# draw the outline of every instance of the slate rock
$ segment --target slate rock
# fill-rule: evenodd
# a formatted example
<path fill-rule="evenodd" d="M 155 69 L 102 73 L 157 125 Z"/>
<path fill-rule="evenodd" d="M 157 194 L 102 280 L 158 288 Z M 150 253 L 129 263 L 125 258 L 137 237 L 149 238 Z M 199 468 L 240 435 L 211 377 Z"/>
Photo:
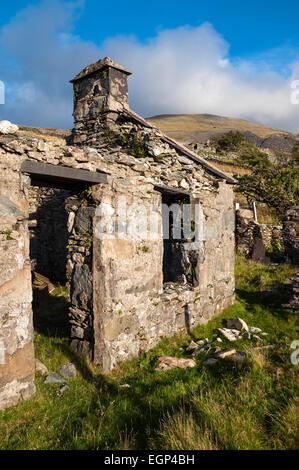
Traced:
<path fill-rule="evenodd" d="M 35 369 L 43 374 L 47 374 L 48 373 L 48 369 L 40 360 L 36 358 L 35 361 Z"/>
<path fill-rule="evenodd" d="M 253 258 L 251 259 L 257 262 L 265 263 L 266 259 L 266 251 L 265 246 L 261 238 L 255 238 L 251 257 Z"/>
<path fill-rule="evenodd" d="M 65 378 L 69 378 L 76 377 L 77 373 L 77 370 L 74 364 L 72 363 L 67 363 L 62 366 L 60 370 L 60 374 L 64 376 Z"/>
<path fill-rule="evenodd" d="M 209 339 L 207 338 L 203 338 L 205 339 L 198 340 L 197 343 L 199 346 L 205 345 L 209 343 Z"/>
<path fill-rule="evenodd" d="M 73 226 L 77 234 L 81 235 L 87 233 L 92 233 L 93 227 L 93 218 L 95 211 L 96 210 L 92 207 L 80 207 L 75 217 L 74 224 Z"/>
<path fill-rule="evenodd" d="M 180 368 L 195 367 L 196 363 L 193 359 L 186 359 L 173 357 L 167 356 L 162 356 L 157 359 L 161 362 L 160 363 L 158 366 L 158 369 L 164 369 L 164 368 L 163 364 L 169 367 L 170 368 Z"/>
<path fill-rule="evenodd" d="M 260 328 L 252 326 L 249 326 L 249 332 L 252 333 L 261 333 L 262 331 Z"/>
<path fill-rule="evenodd" d="M 218 332 L 222 334 L 224 337 L 230 341 L 234 341 L 238 339 L 241 333 L 237 330 L 225 328 L 217 328 Z"/>
<path fill-rule="evenodd" d="M 193 356 L 197 356 L 204 352 L 206 353 L 209 349 L 209 347 L 210 346 L 206 345 L 204 346 L 198 350 L 194 351 L 192 354 Z"/>
<path fill-rule="evenodd" d="M 191 341 L 191 343 L 189 345 L 186 350 L 188 351 L 192 351 L 198 348 L 199 346 L 198 344 L 193 341 Z"/>
<path fill-rule="evenodd" d="M 206 354 L 217 354 L 221 352 L 221 348 L 219 346 L 215 346 L 211 348 L 206 351 Z"/>
<path fill-rule="evenodd" d="M 76 264 L 73 271 L 71 293 L 70 291 L 71 299 L 72 303 L 76 306 L 80 308 L 82 307 L 87 309 L 91 308 L 92 302 L 92 291 L 93 293 L 92 284 L 92 273 L 89 266 L 86 264 L 80 265 Z"/>
<path fill-rule="evenodd" d="M 8 216 L 17 217 L 15 216 L 25 217 L 26 215 L 20 210 L 18 206 L 17 206 L 12 202 L 11 202 L 9 198 L 5 196 L 0 196 L 0 216 Z"/>
<path fill-rule="evenodd" d="M 50 384 L 61 383 L 65 383 L 65 381 L 61 376 L 54 372 L 50 372 L 47 376 L 44 381 L 44 384 Z"/>
<path fill-rule="evenodd" d="M 236 349 L 232 348 L 230 349 L 226 349 L 219 352 L 216 355 L 217 358 L 223 359 L 233 355 L 237 353 Z"/>
<path fill-rule="evenodd" d="M 240 331 L 242 330 L 249 331 L 249 330 L 248 326 L 244 320 L 240 318 L 234 319 L 233 320 L 232 318 L 227 321 L 227 327 L 231 329 L 236 329 Z"/>

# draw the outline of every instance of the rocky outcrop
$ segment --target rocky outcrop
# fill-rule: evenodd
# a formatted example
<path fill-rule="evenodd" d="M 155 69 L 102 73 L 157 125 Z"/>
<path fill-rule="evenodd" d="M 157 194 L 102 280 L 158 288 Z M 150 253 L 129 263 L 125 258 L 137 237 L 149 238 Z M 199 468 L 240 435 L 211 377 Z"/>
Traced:
<path fill-rule="evenodd" d="M 12 134 L 17 132 L 19 128 L 18 126 L 13 124 L 9 121 L 3 120 L 5 121 L 0 121 L 0 135 L 3 134 Z"/>

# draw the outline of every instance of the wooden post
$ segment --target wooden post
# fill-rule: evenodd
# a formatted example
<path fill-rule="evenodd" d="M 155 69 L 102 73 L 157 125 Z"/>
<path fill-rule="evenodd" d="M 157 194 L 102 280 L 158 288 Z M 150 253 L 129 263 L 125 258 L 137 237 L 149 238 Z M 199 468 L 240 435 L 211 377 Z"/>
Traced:
<path fill-rule="evenodd" d="M 254 218 L 255 222 L 258 223 L 257 215 L 256 204 L 257 203 L 253 202 L 253 206 Z"/>

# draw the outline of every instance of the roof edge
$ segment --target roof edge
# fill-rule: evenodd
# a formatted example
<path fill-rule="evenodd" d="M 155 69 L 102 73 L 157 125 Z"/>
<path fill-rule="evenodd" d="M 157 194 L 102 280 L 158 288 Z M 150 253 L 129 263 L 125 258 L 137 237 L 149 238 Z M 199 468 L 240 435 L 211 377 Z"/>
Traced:
<path fill-rule="evenodd" d="M 205 159 L 197 155 L 188 149 L 184 146 L 173 139 L 169 137 L 165 134 L 161 133 L 161 139 L 173 147 L 177 150 L 191 159 L 197 163 L 201 164 L 206 170 L 215 175 L 225 180 L 230 184 L 237 184 L 238 182 L 236 179 L 226 174 L 206 161 Z M 143 118 L 136 113 L 129 109 L 124 109 L 123 114 L 124 114 L 133 119 L 134 119 L 143 125 L 148 128 L 156 129 L 161 132 L 158 128 L 149 123 Z"/>
<path fill-rule="evenodd" d="M 70 83 L 73 83 L 94 73 L 106 67 L 110 67 L 119 70 L 127 75 L 131 75 L 132 73 L 119 64 L 114 62 L 113 61 L 110 57 L 106 57 L 103 59 L 101 59 L 87 66 L 77 74 L 74 78 L 70 80 Z"/>

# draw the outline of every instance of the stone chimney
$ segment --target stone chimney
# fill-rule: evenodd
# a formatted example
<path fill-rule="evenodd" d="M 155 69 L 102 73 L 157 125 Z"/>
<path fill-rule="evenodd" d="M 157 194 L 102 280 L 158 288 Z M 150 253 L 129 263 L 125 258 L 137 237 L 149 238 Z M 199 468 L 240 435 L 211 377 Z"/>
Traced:
<path fill-rule="evenodd" d="M 72 80 L 74 92 L 74 111 L 73 113 L 75 126 L 73 132 L 74 143 L 79 144 L 91 144 L 90 140 L 95 141 L 97 130 L 101 127 L 106 127 L 101 125 L 105 120 L 105 116 L 121 112 L 124 108 L 128 108 L 128 77 L 131 73 L 120 65 L 113 62 L 111 58 L 105 56 L 105 58 L 87 66 Z"/>

